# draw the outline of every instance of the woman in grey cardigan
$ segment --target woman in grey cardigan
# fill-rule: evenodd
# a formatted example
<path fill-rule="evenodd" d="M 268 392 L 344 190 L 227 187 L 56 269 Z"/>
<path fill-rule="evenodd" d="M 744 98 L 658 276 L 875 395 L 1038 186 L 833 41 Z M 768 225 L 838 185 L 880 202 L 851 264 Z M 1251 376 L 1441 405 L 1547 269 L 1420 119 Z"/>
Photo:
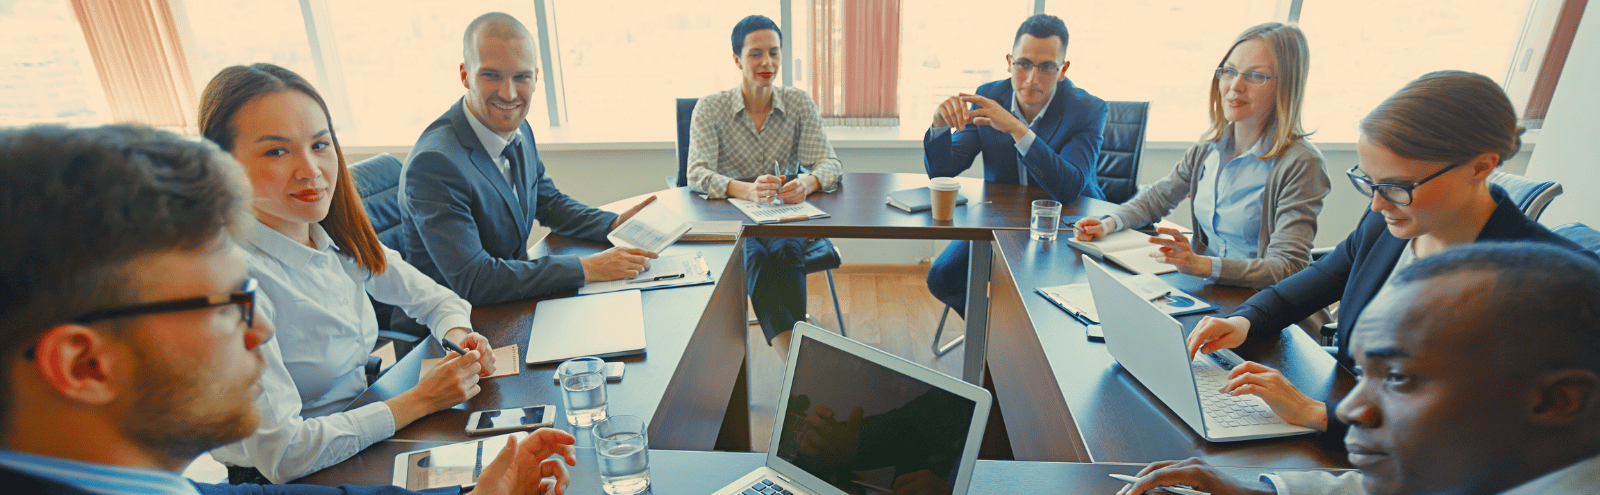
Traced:
<path fill-rule="evenodd" d="M 1186 197 L 1193 198 L 1193 243 L 1174 228 L 1159 230 L 1173 239 L 1157 236 L 1151 241 L 1162 246 L 1157 261 L 1175 265 L 1179 271 L 1219 283 L 1259 288 L 1269 286 L 1308 266 L 1319 213 L 1330 186 L 1321 153 L 1308 141 L 1299 121 L 1308 65 L 1308 50 L 1304 35 L 1297 27 L 1268 22 L 1248 29 L 1239 35 L 1215 73 L 1210 90 L 1211 127 L 1176 166 L 1173 172 L 1104 218 L 1086 218 L 1076 223 L 1077 238 L 1090 241 L 1121 229 L 1148 224 L 1164 217 Z"/>

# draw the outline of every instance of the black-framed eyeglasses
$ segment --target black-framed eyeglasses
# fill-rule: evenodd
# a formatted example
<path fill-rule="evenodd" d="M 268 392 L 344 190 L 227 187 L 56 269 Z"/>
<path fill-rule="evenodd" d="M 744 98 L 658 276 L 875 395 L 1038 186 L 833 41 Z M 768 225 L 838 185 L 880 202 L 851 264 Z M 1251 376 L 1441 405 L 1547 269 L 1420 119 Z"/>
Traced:
<path fill-rule="evenodd" d="M 1346 172 L 1356 190 L 1365 196 L 1371 198 L 1375 192 L 1380 195 L 1387 201 L 1398 206 L 1409 206 L 1413 199 L 1413 190 L 1427 182 L 1455 168 L 1465 164 L 1466 162 L 1452 164 L 1433 174 L 1412 184 L 1373 183 L 1370 177 L 1357 174 L 1359 163 Z"/>
<path fill-rule="evenodd" d="M 1250 71 L 1241 73 L 1237 69 L 1222 67 L 1218 67 L 1215 71 L 1215 77 L 1220 81 L 1225 83 L 1230 82 L 1235 78 L 1242 76 L 1246 84 L 1259 85 L 1275 78 L 1275 76 L 1259 72 Z"/>
<path fill-rule="evenodd" d="M 71 319 L 72 323 L 83 325 L 114 318 L 183 311 L 237 304 L 241 319 L 248 328 L 253 328 L 253 310 L 258 283 L 254 278 L 248 278 L 240 291 L 210 294 L 187 298 L 138 304 L 92 311 Z M 36 348 L 30 347 L 24 354 L 26 358 L 33 359 Z"/>
<path fill-rule="evenodd" d="M 1016 61 L 1012 63 L 1012 68 L 1018 72 L 1025 73 L 1036 69 L 1047 74 L 1053 74 L 1058 72 L 1062 66 L 1052 62 L 1047 62 L 1039 64 L 1035 64 L 1029 61 Z"/>

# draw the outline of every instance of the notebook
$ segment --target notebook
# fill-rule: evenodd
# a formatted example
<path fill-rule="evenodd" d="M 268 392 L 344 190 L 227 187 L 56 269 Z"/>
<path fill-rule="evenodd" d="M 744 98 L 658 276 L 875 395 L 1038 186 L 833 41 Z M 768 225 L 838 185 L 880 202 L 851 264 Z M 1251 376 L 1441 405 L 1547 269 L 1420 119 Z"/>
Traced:
<path fill-rule="evenodd" d="M 887 197 L 887 204 L 908 213 L 914 213 L 931 210 L 932 205 L 929 187 L 922 187 L 892 192 Z M 956 206 L 961 206 L 968 202 L 967 198 L 957 192 Z"/>
<path fill-rule="evenodd" d="M 829 215 L 808 202 L 802 202 L 794 204 L 770 203 L 758 203 L 736 198 L 731 198 L 727 200 L 753 221 L 759 224 L 798 221 L 828 217 Z"/>
<path fill-rule="evenodd" d="M 521 363 L 518 343 L 507 346 L 492 347 L 495 360 L 495 373 L 482 379 L 490 379 L 520 374 Z M 419 377 L 427 374 L 442 358 L 422 359 L 420 364 Z"/>
<path fill-rule="evenodd" d="M 727 221 L 701 221 L 689 222 L 690 230 L 679 238 L 679 242 L 690 243 L 711 243 L 734 242 L 742 229 L 742 222 L 734 220 Z"/>
<path fill-rule="evenodd" d="M 690 229 L 690 225 L 680 220 L 682 215 L 659 203 L 651 203 L 607 234 L 607 239 L 617 246 L 637 248 L 658 253 L 675 242 Z"/>
<path fill-rule="evenodd" d="M 1093 241 L 1082 241 L 1072 237 L 1067 237 L 1068 243 L 1094 257 L 1107 260 L 1138 274 L 1163 274 L 1177 271 L 1176 266 L 1158 262 L 1155 258 L 1151 257 L 1152 253 L 1159 253 L 1159 246 L 1148 242 L 1152 236 L 1133 230 L 1122 230 Z"/>
<path fill-rule="evenodd" d="M 560 361 L 581 356 L 609 357 L 644 353 L 646 346 L 641 292 L 636 290 L 631 290 L 547 300 L 536 304 L 525 362 L 529 365 Z"/>

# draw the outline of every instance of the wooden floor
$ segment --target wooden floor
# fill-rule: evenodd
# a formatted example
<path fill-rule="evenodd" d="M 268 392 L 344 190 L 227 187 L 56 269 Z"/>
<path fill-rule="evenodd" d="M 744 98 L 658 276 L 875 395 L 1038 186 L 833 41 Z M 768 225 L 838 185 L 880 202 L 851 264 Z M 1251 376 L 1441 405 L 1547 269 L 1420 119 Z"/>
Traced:
<path fill-rule="evenodd" d="M 953 376 L 961 374 L 964 347 L 958 346 L 942 357 L 934 357 L 932 342 L 944 305 L 928 293 L 926 282 L 927 265 L 847 265 L 833 271 L 845 322 L 846 336 L 874 347 Z M 784 362 L 766 342 L 759 326 L 751 325 L 748 345 L 754 350 L 750 370 L 751 436 L 755 451 L 764 452 L 769 441 L 774 413 L 782 386 Z M 807 278 L 807 309 L 813 320 L 823 328 L 837 332 L 839 325 L 824 273 L 815 273 Z M 942 341 L 947 342 L 964 333 L 964 322 L 952 311 L 949 315 Z"/>

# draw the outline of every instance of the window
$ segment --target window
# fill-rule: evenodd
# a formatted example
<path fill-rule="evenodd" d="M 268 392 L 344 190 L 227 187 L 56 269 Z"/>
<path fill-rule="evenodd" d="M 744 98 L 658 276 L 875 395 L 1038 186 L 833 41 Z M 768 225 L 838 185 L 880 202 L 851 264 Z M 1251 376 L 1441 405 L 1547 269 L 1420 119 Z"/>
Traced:
<path fill-rule="evenodd" d="M 73 125 L 93 125 L 111 122 L 98 76 L 71 6 L 64 0 L 17 0 L 0 3 L 0 127 L 46 122 Z"/>
<path fill-rule="evenodd" d="M 961 0 L 917 0 L 902 3 L 902 39 L 900 51 L 900 125 L 922 129 L 929 125 L 938 105 L 948 98 L 959 93 L 971 93 L 982 84 L 1009 77 L 1005 57 L 1010 51 L 1016 29 L 1032 12 L 1032 2 L 1023 0 L 998 1 L 984 4 L 983 8 L 974 8 L 973 2 Z"/>

